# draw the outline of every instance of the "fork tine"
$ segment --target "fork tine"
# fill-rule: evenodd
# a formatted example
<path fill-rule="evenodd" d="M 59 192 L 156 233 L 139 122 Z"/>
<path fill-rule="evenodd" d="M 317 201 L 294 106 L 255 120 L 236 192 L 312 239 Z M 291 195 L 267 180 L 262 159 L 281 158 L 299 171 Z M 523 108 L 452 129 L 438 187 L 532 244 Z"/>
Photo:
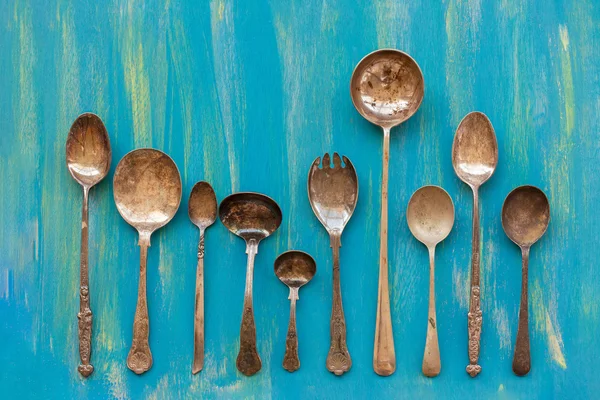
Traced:
<path fill-rule="evenodd" d="M 323 169 L 330 169 L 331 167 L 331 162 L 329 153 L 325 153 L 325 154 L 323 157 Z"/>
<path fill-rule="evenodd" d="M 346 168 L 350 168 L 351 170 L 355 171 L 354 167 L 350 160 L 345 156 L 342 156 L 342 158 L 344 162 Z"/>
<path fill-rule="evenodd" d="M 334 152 L 333 158 L 333 162 L 334 168 L 341 168 L 341 160 L 339 154 L 336 152 Z"/>
<path fill-rule="evenodd" d="M 319 168 L 321 161 L 321 157 L 317 157 L 313 162 L 310 169 L 312 173 L 312 171 Z"/>

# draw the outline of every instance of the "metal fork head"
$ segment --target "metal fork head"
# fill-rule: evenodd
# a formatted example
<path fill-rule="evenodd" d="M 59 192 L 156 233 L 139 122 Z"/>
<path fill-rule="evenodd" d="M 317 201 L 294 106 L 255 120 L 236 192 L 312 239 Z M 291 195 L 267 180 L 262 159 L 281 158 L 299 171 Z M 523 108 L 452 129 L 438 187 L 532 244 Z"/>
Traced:
<path fill-rule="evenodd" d="M 308 196 L 313 211 L 330 235 L 336 233 L 340 235 L 353 213 L 356 206 L 358 195 L 358 179 L 353 165 L 348 158 L 344 156 L 340 157 L 338 153 L 333 153 L 333 168 L 331 164 L 331 158 L 327 152 L 323 157 L 321 168 L 321 157 L 317 157 L 310 168 L 308 179 Z M 344 164 L 342 167 L 342 159 Z"/>

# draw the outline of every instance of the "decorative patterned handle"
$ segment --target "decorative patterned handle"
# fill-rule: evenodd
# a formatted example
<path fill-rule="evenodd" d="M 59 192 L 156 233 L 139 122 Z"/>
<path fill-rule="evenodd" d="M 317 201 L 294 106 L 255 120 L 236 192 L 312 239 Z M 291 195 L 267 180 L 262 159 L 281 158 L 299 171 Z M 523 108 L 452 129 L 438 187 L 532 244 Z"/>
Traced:
<path fill-rule="evenodd" d="M 91 358 L 92 316 L 92 312 L 90 308 L 88 268 L 88 242 L 89 238 L 88 229 L 88 200 L 89 188 L 83 187 L 83 194 L 81 237 L 80 266 L 80 310 L 78 314 L 78 324 L 79 350 L 81 363 L 78 367 L 79 373 L 84 377 L 89 377 L 95 368 L 90 364 Z"/>
<path fill-rule="evenodd" d="M 198 259 L 196 279 L 195 305 L 194 326 L 194 356 L 192 369 L 192 373 L 195 374 L 199 372 L 203 369 L 204 355 L 204 231 L 201 229 L 197 255 Z"/>
<path fill-rule="evenodd" d="M 290 372 L 293 372 L 299 369 L 300 365 L 298 350 L 298 342 L 296 326 L 296 301 L 298 298 L 298 288 L 290 288 L 290 292 L 289 299 L 291 300 L 290 309 L 290 317 L 286 341 L 286 350 L 283 362 L 283 368 Z"/>
<path fill-rule="evenodd" d="M 330 237 L 331 245 L 333 252 L 333 290 L 332 313 L 330 323 L 331 342 L 326 364 L 328 370 L 338 376 L 348 371 L 351 367 L 352 363 L 346 343 L 346 326 L 342 303 L 341 293 L 340 276 L 339 248 L 341 245 L 339 233 L 333 233 Z"/>
<path fill-rule="evenodd" d="M 147 254 L 148 247 L 150 246 L 149 235 L 145 236 L 140 235 L 140 272 L 137 303 L 133 329 L 133 339 L 131 348 L 127 358 L 127 364 L 128 368 L 137 374 L 142 374 L 151 368 L 153 360 L 149 345 L 149 320 L 146 293 L 146 276 Z"/>
<path fill-rule="evenodd" d="M 469 337 L 468 350 L 470 364 L 466 368 L 467 373 L 472 377 L 477 376 L 481 371 L 481 366 L 477 364 L 480 350 L 480 338 L 482 326 L 482 313 L 480 303 L 480 242 L 479 238 L 480 232 L 479 222 L 478 187 L 474 186 L 472 188 L 474 197 L 473 206 L 473 228 L 472 237 L 471 282 L 470 305 L 468 316 L 468 335 Z"/>
<path fill-rule="evenodd" d="M 513 361 L 513 372 L 519 376 L 524 376 L 529 372 L 531 367 L 530 352 L 529 330 L 528 327 L 528 271 L 529 249 L 528 247 L 522 249 L 522 283 L 519 316 L 519 320 L 515 350 Z"/>
<path fill-rule="evenodd" d="M 258 249 L 258 243 L 253 239 L 249 239 L 247 246 L 247 251 L 248 257 L 243 315 L 240 332 L 240 348 L 237 359 L 236 364 L 239 371 L 248 376 L 254 375 L 261 369 L 262 365 L 260 358 L 257 351 L 256 342 L 256 330 L 253 311 L 252 297 L 253 277 L 254 259 Z"/>

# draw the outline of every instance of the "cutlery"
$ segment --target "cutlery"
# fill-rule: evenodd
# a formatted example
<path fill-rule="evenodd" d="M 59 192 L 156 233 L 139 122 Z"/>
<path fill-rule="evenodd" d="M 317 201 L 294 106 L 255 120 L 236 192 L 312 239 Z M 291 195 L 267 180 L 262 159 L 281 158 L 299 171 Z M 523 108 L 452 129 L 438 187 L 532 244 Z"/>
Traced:
<path fill-rule="evenodd" d="M 358 179 L 354 167 L 348 158 L 343 156 L 344 167 L 342 167 L 340 156 L 335 152 L 333 156 L 333 168 L 328 152 L 323 157 L 322 168 L 318 168 L 322 162 L 320 156 L 315 160 L 310 169 L 308 179 L 308 197 L 313 211 L 330 236 L 330 246 L 333 252 L 333 291 L 332 312 L 330 324 L 331 342 L 326 364 L 328 370 L 339 376 L 350 369 L 352 363 L 346 342 L 346 326 L 341 297 L 339 250 L 341 246 L 341 237 L 343 230 L 353 213 L 356 206 L 358 194 Z"/>
<path fill-rule="evenodd" d="M 140 271 L 137 303 L 134 321 L 132 345 L 127 358 L 127 367 L 137 374 L 142 374 L 151 368 L 153 362 L 149 344 L 149 321 L 146 291 L 146 276 L 148 247 L 150 247 L 150 239 L 153 232 L 167 224 L 173 217 L 179 208 L 182 192 L 182 186 L 179 172 L 173 160 L 166 154 L 158 150 L 147 148 L 134 150 L 125 155 L 116 167 L 114 178 L 114 197 L 117 208 L 124 220 L 138 231 L 140 251 Z"/>
<path fill-rule="evenodd" d="M 396 365 L 391 318 L 389 294 L 388 261 L 388 174 L 390 130 L 410 118 L 420 107 L 424 94 L 424 79 L 418 64 L 406 53 L 392 49 L 381 49 L 367 55 L 357 65 L 352 75 L 350 88 L 352 101 L 358 112 L 370 122 L 382 128 L 383 132 L 383 165 L 381 197 L 380 244 L 380 264 L 373 366 L 376 373 L 383 376 L 389 376 L 395 371 Z"/>
<path fill-rule="evenodd" d="M 93 372 L 94 368 L 90 363 L 91 359 L 92 311 L 90 307 L 88 263 L 89 259 L 88 252 L 89 231 L 88 212 L 88 201 L 90 189 L 104 178 L 110 169 L 111 159 L 111 147 L 107 131 L 102 121 L 97 115 L 90 113 L 84 113 L 77 118 L 70 129 L 66 145 L 66 163 L 71 176 L 83 187 L 80 264 L 80 310 L 77 316 L 79 321 L 78 323 L 79 349 L 81 363 L 78 367 L 78 371 L 82 376 L 87 377 Z"/>
<path fill-rule="evenodd" d="M 219 216 L 222 223 L 229 231 L 245 240 L 246 244 L 246 252 L 248 256 L 247 265 L 244 301 L 242 320 L 240 332 L 240 348 L 237 358 L 236 364 L 239 371 L 248 376 L 253 375 L 261 369 L 262 364 L 256 348 L 256 330 L 254 318 L 252 296 L 254 261 L 258 251 L 259 243 L 278 229 L 282 220 L 282 214 L 280 208 L 274 200 L 262 194 L 250 192 L 239 192 L 226 197 L 219 206 Z"/>
<path fill-rule="evenodd" d="M 197 255 L 198 261 L 197 266 L 195 300 L 194 331 L 194 356 L 192 370 L 193 375 L 202 370 L 204 361 L 204 258 L 205 248 L 204 244 L 205 236 L 205 230 L 215 222 L 217 211 L 217 202 L 215 192 L 209 183 L 201 181 L 196 183 L 191 192 L 188 204 L 188 212 L 190 220 L 198 227 L 200 235 Z"/>
<path fill-rule="evenodd" d="M 491 123 L 485 114 L 478 112 L 470 112 L 460 123 L 454 138 L 452 149 L 452 162 L 456 175 L 471 188 L 473 193 L 473 224 L 472 241 L 470 305 L 468 315 L 468 352 L 470 364 L 466 368 L 467 373 L 473 378 L 481 372 L 481 366 L 477 364 L 480 350 L 480 339 L 482 324 L 482 314 L 480 302 L 480 249 L 479 200 L 478 191 L 480 186 L 490 178 L 494 171 L 498 160 L 498 148 L 495 133 Z"/>
<path fill-rule="evenodd" d="M 428 248 L 430 265 L 428 318 L 426 342 L 422 367 L 422 371 L 425 376 L 434 377 L 440 373 L 441 364 L 437 330 L 438 326 L 436 317 L 435 298 L 435 246 L 446 238 L 451 231 L 454 221 L 454 208 L 452 200 L 445 190 L 437 186 L 424 186 L 416 191 L 410 199 L 407 210 L 407 221 L 411 233 Z"/>
<path fill-rule="evenodd" d="M 283 368 L 290 372 L 293 372 L 300 368 L 300 363 L 298 353 L 298 342 L 296 324 L 296 302 L 299 298 L 298 294 L 299 288 L 307 283 L 312 279 L 316 272 L 316 264 L 313 258 L 305 252 L 292 250 L 281 254 L 275 261 L 274 265 L 275 273 L 279 280 L 289 287 L 290 315 L 286 340 L 286 350 L 283 362 Z"/>
<path fill-rule="evenodd" d="M 502 210 L 502 226 L 507 236 L 520 247 L 522 254 L 522 281 L 517 338 L 513 361 L 513 370 L 516 375 L 523 376 L 527 374 L 531 367 L 528 322 L 528 270 L 530 247 L 542 237 L 546 231 L 550 220 L 550 207 L 547 197 L 539 188 L 532 186 L 520 186 L 510 192 L 504 202 Z"/>

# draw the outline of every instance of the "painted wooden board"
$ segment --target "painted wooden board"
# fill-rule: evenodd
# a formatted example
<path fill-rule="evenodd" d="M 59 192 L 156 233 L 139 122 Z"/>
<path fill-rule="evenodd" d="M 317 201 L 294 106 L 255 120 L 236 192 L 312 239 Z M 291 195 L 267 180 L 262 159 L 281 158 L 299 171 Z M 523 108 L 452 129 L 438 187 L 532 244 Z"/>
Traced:
<path fill-rule="evenodd" d="M 600 389 L 596 363 L 600 356 L 600 282 L 596 268 L 600 171 L 600 5 L 595 0 L 401 1 L 358 2 L 349 0 L 255 1 L 111 1 L 3 0 L 0 5 L 0 383 L 3 398 L 367 398 L 467 398 L 594 398 Z M 376 306 L 382 137 L 377 128 L 360 118 L 349 98 L 349 79 L 354 66 L 366 53 L 385 46 L 408 51 L 421 66 L 426 80 L 425 100 L 417 115 L 392 133 L 390 173 L 390 273 L 397 370 L 389 379 L 376 376 L 371 367 Z M 278 200 L 285 218 L 279 232 L 260 246 L 255 272 L 255 306 L 262 371 L 252 378 L 243 377 L 235 368 L 245 272 L 244 244 L 218 223 L 206 233 L 206 367 L 199 376 L 191 376 L 194 283 L 197 231 L 187 218 L 187 196 L 197 180 L 211 181 L 219 199 L 235 191 L 260 191 Z M 135 376 L 124 364 L 131 341 L 137 287 L 139 250 L 135 231 L 119 217 L 113 201 L 112 177 L 119 158 L 136 147 L 154 147 L 170 153 L 182 172 L 184 199 L 175 220 L 154 235 L 149 253 L 148 290 L 154 367 L 144 376 Z M 326 370 L 331 300 L 331 255 L 327 237 L 307 202 L 306 179 L 311 160 L 331 150 L 349 156 L 358 171 L 360 186 L 358 207 L 344 234 L 341 252 L 343 295 L 353 369 L 339 379 Z M 471 223 L 471 192 L 453 173 L 449 150 L 460 118 L 475 109 L 487 113 L 496 129 L 500 157 L 497 172 L 481 189 L 483 330 L 480 377 L 467 376 L 467 318 Z M 77 329 L 81 191 L 65 167 L 65 142 L 71 122 L 85 110 L 102 116 L 112 140 L 113 164 L 108 178 L 92 190 L 90 210 L 90 264 L 94 374 L 86 381 L 78 375 Z M 530 265 L 530 321 L 533 368 L 527 377 L 517 378 L 511 370 L 520 288 L 520 252 L 501 231 L 500 212 L 505 194 L 522 183 L 540 186 L 550 198 L 552 220 L 546 236 L 532 249 Z M 420 373 L 426 330 L 428 264 L 426 249 L 411 236 L 404 218 L 408 197 L 424 183 L 442 185 L 455 200 L 456 227 L 437 252 L 437 300 L 442 374 L 433 380 Z M 293 375 L 282 369 L 288 314 L 287 290 L 273 275 L 273 261 L 279 253 L 294 248 L 313 254 L 319 267 L 315 279 L 299 293 L 298 311 L 301 369 Z"/>

